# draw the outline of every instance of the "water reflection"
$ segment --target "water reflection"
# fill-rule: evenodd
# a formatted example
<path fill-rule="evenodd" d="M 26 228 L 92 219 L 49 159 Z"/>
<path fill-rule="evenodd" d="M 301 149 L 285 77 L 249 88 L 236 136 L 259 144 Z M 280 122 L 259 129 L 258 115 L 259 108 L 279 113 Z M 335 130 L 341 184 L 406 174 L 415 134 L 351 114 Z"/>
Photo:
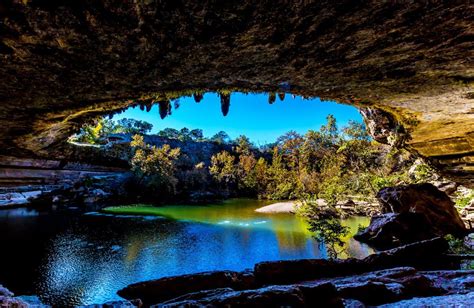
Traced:
<path fill-rule="evenodd" d="M 257 215 L 253 210 L 263 204 L 252 200 L 233 200 L 225 204 L 196 208 L 170 207 L 161 210 L 177 220 L 148 217 L 100 215 L 69 216 L 61 214 L 27 215 L 0 215 L 0 230 L 4 235 L 0 241 L 1 247 L 10 247 L 14 253 L 0 255 L 0 282 L 18 294 L 38 294 L 44 302 L 61 306 L 97 303 L 119 298 L 114 292 L 131 283 L 166 276 L 220 269 L 241 270 L 252 267 L 257 262 L 269 260 L 326 257 L 325 248 L 311 238 L 304 221 L 292 215 Z M 362 257 L 372 252 L 365 246 L 350 240 L 348 246 L 349 256 Z M 354 230 L 362 219 L 347 222 Z"/>

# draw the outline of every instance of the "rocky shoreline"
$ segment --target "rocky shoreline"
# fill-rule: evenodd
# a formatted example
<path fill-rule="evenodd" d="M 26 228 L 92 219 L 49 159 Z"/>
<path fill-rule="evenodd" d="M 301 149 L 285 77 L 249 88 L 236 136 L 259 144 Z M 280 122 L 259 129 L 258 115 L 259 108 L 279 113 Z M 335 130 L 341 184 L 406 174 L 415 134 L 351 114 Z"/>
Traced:
<path fill-rule="evenodd" d="M 474 291 L 474 270 L 460 270 L 458 261 L 444 254 L 449 246 L 443 238 L 436 238 L 377 253 L 363 259 L 330 260 L 314 259 L 267 262 L 257 263 L 253 270 L 241 272 L 223 271 L 209 272 L 165 278 L 133 284 L 119 291 L 119 295 L 127 299 L 142 303 L 143 307 L 191 307 L 214 306 L 258 306 L 273 307 L 282 306 L 297 307 L 310 306 L 361 307 L 396 303 L 403 300 L 410 300 L 409 304 L 416 304 L 422 298 L 429 298 L 435 301 L 446 301 L 445 296 L 456 296 L 461 302 L 469 302 Z"/>

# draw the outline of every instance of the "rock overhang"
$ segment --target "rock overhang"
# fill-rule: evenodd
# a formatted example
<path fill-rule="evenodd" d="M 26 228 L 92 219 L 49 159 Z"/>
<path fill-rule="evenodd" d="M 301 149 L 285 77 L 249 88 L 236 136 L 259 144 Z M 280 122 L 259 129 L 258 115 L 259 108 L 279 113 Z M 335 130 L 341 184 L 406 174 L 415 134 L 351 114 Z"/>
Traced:
<path fill-rule="evenodd" d="M 379 108 L 389 113 L 406 128 L 409 135 L 406 145 L 410 150 L 428 158 L 444 174 L 467 185 L 474 185 L 474 39 L 474 6 L 467 3 L 410 4 L 344 1 L 319 1 L 315 3 L 260 2 L 246 1 L 204 1 L 198 2 L 101 0 L 78 2 L 65 0 L 49 1 L 38 0 L 24 1 L 8 0 L 0 4 L 0 125 L 0 145 L 2 154 L 37 155 L 47 156 L 84 122 L 90 118 L 163 96 L 177 96 L 198 91 L 243 90 L 265 92 L 285 91 L 306 96 L 316 96 L 362 107 Z"/>

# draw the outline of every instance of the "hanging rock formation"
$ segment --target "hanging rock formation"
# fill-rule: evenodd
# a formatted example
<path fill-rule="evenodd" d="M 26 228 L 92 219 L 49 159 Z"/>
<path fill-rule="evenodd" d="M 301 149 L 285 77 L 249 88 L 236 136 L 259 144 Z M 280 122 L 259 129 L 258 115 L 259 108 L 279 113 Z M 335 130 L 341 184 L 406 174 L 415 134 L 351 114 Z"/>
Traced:
<path fill-rule="evenodd" d="M 428 158 L 443 174 L 467 185 L 474 185 L 474 91 L 473 42 L 474 6 L 467 1 L 450 1 L 435 3 L 415 2 L 411 3 L 345 0 L 289 3 L 285 1 L 271 2 L 230 0 L 224 2 L 204 1 L 194 2 L 130 1 L 108 0 L 88 1 L 4 0 L 0 5 L 0 154 L 23 156 L 46 156 L 86 121 L 154 97 L 157 93 L 195 90 L 216 91 L 226 88 L 265 92 L 277 92 L 284 87 L 285 91 L 310 97 L 317 96 L 363 107 L 379 108 L 391 114 L 410 133 L 406 143 L 410 150 Z"/>

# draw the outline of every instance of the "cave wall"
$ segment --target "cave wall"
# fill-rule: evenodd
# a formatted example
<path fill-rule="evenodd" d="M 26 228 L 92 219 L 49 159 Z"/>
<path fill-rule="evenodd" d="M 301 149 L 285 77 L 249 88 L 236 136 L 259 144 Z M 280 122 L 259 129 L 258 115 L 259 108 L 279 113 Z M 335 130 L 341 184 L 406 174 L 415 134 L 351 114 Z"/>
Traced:
<path fill-rule="evenodd" d="M 83 0 L 6 0 L 0 2 L 0 141 L 0 154 L 27 157 L 57 155 L 66 137 L 90 118 L 143 101 L 152 102 L 162 96 L 177 96 L 197 90 L 206 91 L 221 90 L 284 91 L 307 96 L 317 96 L 362 107 L 379 108 L 391 114 L 405 129 L 408 135 L 405 145 L 411 150 L 429 159 L 443 174 L 467 185 L 474 185 L 474 61 L 474 6 L 468 1 L 423 2 L 377 1 L 237 1 Z"/>

